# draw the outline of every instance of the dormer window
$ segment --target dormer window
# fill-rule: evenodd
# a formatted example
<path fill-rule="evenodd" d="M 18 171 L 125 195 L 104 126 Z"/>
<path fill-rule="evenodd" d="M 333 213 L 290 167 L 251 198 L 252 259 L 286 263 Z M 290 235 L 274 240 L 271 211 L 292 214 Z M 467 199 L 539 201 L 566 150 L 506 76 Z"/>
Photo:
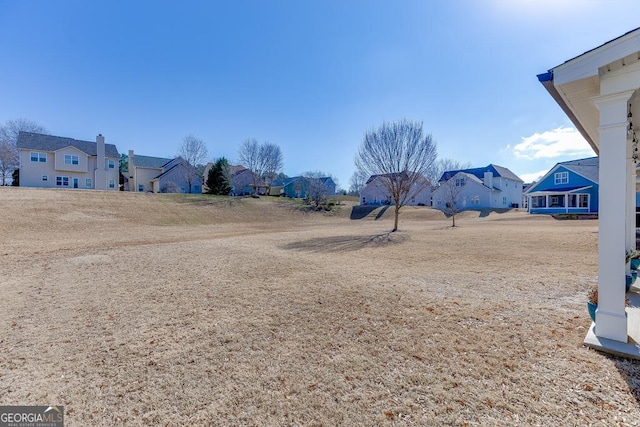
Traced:
<path fill-rule="evenodd" d="M 568 172 L 564 171 L 566 172 L 559 172 L 555 173 L 554 178 L 555 185 L 566 184 L 568 183 Z"/>

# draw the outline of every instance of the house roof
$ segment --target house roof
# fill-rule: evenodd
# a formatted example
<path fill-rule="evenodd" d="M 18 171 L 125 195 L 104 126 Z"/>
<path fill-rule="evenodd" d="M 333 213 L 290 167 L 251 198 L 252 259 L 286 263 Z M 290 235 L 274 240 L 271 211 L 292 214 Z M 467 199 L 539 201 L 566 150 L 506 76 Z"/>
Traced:
<path fill-rule="evenodd" d="M 578 130 L 591 146 L 595 153 L 599 153 L 599 109 L 593 101 L 596 97 L 608 94 L 601 84 L 604 78 L 610 74 L 627 72 L 624 69 L 640 60 L 640 28 L 636 28 L 593 49 L 587 51 L 537 76 L 539 81 L 568 116 Z M 640 111 L 635 110 L 634 116 Z M 616 90 L 624 89 L 620 86 Z"/>
<path fill-rule="evenodd" d="M 593 187 L 592 185 L 586 186 L 582 185 L 580 186 L 574 186 L 566 187 L 554 188 L 551 190 L 544 190 L 528 192 L 527 193 L 531 195 L 541 194 L 558 193 L 570 193 L 579 190 L 585 190 Z"/>
<path fill-rule="evenodd" d="M 231 175 L 235 175 L 245 170 L 247 170 L 247 168 L 241 165 L 229 165 L 229 174 Z"/>
<path fill-rule="evenodd" d="M 166 165 L 176 159 L 162 158 L 158 157 L 146 156 L 134 154 L 134 160 L 133 162 L 135 167 L 153 168 L 158 169 L 162 169 Z"/>
<path fill-rule="evenodd" d="M 484 184 L 484 180 L 479 178 L 475 175 L 471 173 L 460 171 L 459 173 L 463 175 L 468 179 L 477 183 L 491 190 L 499 191 L 503 191 L 498 187 L 494 186 L 493 187 L 489 187 Z"/>
<path fill-rule="evenodd" d="M 17 148 L 25 150 L 35 150 L 53 152 L 70 146 L 74 147 L 88 155 L 93 156 L 97 156 L 97 146 L 96 142 L 77 140 L 70 138 L 41 134 L 37 133 L 20 131 L 18 137 Z M 111 158 L 119 158 L 120 156 L 115 145 L 105 143 L 105 156 Z"/>
<path fill-rule="evenodd" d="M 377 174 L 371 175 L 365 184 L 369 184 L 370 183 L 376 179 L 384 177 L 393 177 L 398 176 L 402 174 L 406 174 L 406 172 L 398 172 L 400 173 L 379 174 Z M 430 184 L 426 178 L 422 177 L 425 182 L 426 180 L 426 185 L 430 185 Z M 416 179 L 420 179 L 420 176 L 415 176 L 418 174 L 414 174 L 412 177 L 416 177 Z"/>
<path fill-rule="evenodd" d="M 501 177 L 519 182 L 523 182 L 520 178 L 508 169 L 508 168 L 492 164 L 487 165 L 489 166 L 484 167 L 464 169 L 459 170 L 445 171 L 442 176 L 439 180 L 439 182 L 446 181 L 457 174 L 457 173 L 462 172 L 473 175 L 482 181 L 484 180 L 484 172 L 492 172 L 494 177 Z"/>
<path fill-rule="evenodd" d="M 570 161 L 558 163 L 559 166 L 563 166 L 567 169 L 572 171 L 592 181 L 597 184 L 599 179 L 599 157 L 591 157 L 589 158 L 581 159 Z"/>

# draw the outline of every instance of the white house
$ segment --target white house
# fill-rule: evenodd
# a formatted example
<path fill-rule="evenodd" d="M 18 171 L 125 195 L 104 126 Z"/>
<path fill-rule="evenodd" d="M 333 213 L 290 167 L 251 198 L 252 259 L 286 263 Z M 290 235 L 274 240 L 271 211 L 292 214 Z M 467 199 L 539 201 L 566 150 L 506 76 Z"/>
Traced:
<path fill-rule="evenodd" d="M 103 135 L 98 135 L 95 142 L 77 140 L 70 138 L 27 132 L 20 132 L 18 137 L 17 146 L 19 153 L 19 184 L 23 187 L 64 188 L 110 190 L 119 190 L 119 162 L 120 156 L 115 145 L 111 144 L 106 144 Z"/>
<path fill-rule="evenodd" d="M 389 179 L 389 174 L 383 175 L 372 175 L 367 181 L 360 193 L 360 205 L 390 205 L 394 203 L 392 196 L 385 184 Z M 431 188 L 430 184 L 426 178 L 419 178 L 407 194 L 405 205 L 422 206 L 431 206 Z"/>
<path fill-rule="evenodd" d="M 439 181 L 439 185 L 432 193 L 433 206 L 437 209 L 445 209 L 454 201 L 458 210 L 488 208 L 519 208 L 522 201 L 523 181 L 507 168 L 491 164 L 485 167 L 450 171 L 445 171 Z"/>
<path fill-rule="evenodd" d="M 595 322 L 591 327 L 585 339 L 585 345 L 614 353 L 640 358 L 640 316 L 637 308 L 625 308 L 625 274 L 630 270 L 625 258 L 625 251 L 636 248 L 635 206 L 636 185 L 636 165 L 638 161 L 638 138 L 640 134 L 640 45 L 640 27 L 569 60 L 539 75 L 538 79 L 568 116 L 599 157 L 598 305 Z"/>

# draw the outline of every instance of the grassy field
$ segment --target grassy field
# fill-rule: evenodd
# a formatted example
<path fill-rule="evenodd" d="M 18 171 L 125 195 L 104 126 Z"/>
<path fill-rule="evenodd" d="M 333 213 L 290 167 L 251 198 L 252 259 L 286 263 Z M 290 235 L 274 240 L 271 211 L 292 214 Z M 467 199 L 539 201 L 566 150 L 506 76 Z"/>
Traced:
<path fill-rule="evenodd" d="M 454 229 L 440 212 L 427 208 L 403 207 L 399 232 L 390 234 L 392 210 L 358 211 L 347 201 L 334 213 L 308 213 L 284 200 L 0 188 L 0 330 L 0 405 L 65 405 L 66 425 L 365 426 L 457 425 L 640 425 L 640 363 L 596 353 L 580 345 L 590 324 L 585 304 L 587 291 L 597 280 L 597 220 L 565 221 L 518 212 L 463 212 Z"/>

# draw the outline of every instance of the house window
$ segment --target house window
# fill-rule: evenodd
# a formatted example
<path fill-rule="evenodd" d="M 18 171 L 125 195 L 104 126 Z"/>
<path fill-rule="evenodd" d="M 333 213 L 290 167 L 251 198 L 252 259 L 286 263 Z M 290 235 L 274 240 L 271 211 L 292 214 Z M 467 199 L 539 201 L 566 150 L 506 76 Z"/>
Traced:
<path fill-rule="evenodd" d="M 144 185 L 142 184 L 141 183 L 138 187 L 138 191 L 140 192 L 144 192 Z"/>
<path fill-rule="evenodd" d="M 47 182 L 48 180 L 48 176 L 46 175 L 42 175 L 41 179 L 42 179 L 43 182 Z"/>
<path fill-rule="evenodd" d="M 555 185 L 563 184 L 567 184 L 569 180 L 568 173 L 569 172 L 557 172 L 559 173 L 555 173 L 554 178 Z"/>
<path fill-rule="evenodd" d="M 579 195 L 579 207 L 584 208 L 588 208 L 589 206 L 589 195 L 587 194 L 583 194 Z"/>
<path fill-rule="evenodd" d="M 531 196 L 531 207 L 534 208 L 542 208 L 546 207 L 546 196 Z"/>
<path fill-rule="evenodd" d="M 65 176 L 57 176 L 56 179 L 56 186 L 60 186 L 67 187 L 69 186 L 69 177 Z"/>
<path fill-rule="evenodd" d="M 503 196 L 503 205 L 507 206 L 505 205 L 507 205 L 507 197 L 505 196 Z"/>
<path fill-rule="evenodd" d="M 568 195 L 567 206 L 571 208 L 573 208 L 577 207 L 577 195 L 573 194 L 569 194 L 571 195 Z"/>
<path fill-rule="evenodd" d="M 474 205 L 479 205 L 480 201 L 480 197 L 476 195 L 471 198 L 471 204 Z"/>
<path fill-rule="evenodd" d="M 85 183 L 86 188 L 92 188 L 92 178 L 86 178 Z"/>
<path fill-rule="evenodd" d="M 79 159 L 77 155 L 65 155 L 64 158 L 64 163 L 68 165 L 78 165 L 79 163 Z"/>
<path fill-rule="evenodd" d="M 456 178 L 455 181 L 455 186 L 457 187 L 464 186 L 465 184 L 465 179 L 463 178 Z"/>
<path fill-rule="evenodd" d="M 30 160 L 33 162 L 39 162 L 46 163 L 46 153 L 36 152 L 31 152 L 30 155 Z"/>
<path fill-rule="evenodd" d="M 115 167 L 115 161 L 110 159 L 108 161 L 108 168 L 110 169 L 114 169 Z"/>
<path fill-rule="evenodd" d="M 110 179 L 109 182 L 109 187 L 110 189 L 114 189 L 115 187 L 115 181 L 114 179 Z"/>
<path fill-rule="evenodd" d="M 565 199 L 564 195 L 551 195 L 550 198 L 549 207 L 565 207 Z"/>

